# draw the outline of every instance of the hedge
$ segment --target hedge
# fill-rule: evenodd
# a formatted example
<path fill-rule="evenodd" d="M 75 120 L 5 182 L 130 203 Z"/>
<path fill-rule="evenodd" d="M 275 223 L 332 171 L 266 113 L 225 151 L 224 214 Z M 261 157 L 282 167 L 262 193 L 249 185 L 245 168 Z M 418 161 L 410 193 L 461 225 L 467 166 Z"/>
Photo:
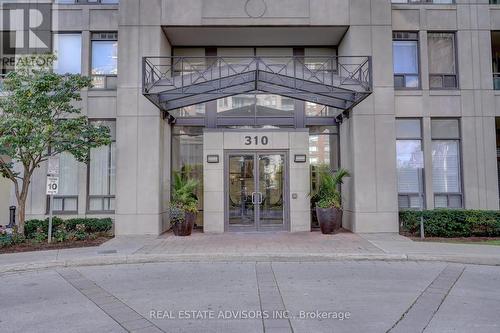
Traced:
<path fill-rule="evenodd" d="M 500 211 L 470 210 L 461 210 L 438 209 L 434 210 L 429 210 L 421 211 L 407 210 L 399 212 L 401 231 L 413 235 L 420 235 L 420 217 L 423 216 L 424 224 L 424 231 L 426 236 L 435 237 L 470 237 L 474 236 L 481 237 L 500 237 Z"/>
<path fill-rule="evenodd" d="M 76 218 L 72 219 L 64 220 L 58 217 L 54 217 L 53 220 L 52 230 L 53 234 L 54 234 L 58 227 L 63 224 L 65 225 L 67 231 L 75 231 L 78 224 L 84 224 L 88 233 L 105 232 L 111 230 L 113 223 L 111 218 Z M 48 218 L 44 220 L 30 220 L 25 222 L 24 234 L 28 238 L 33 238 L 38 228 L 42 229 L 43 233 L 48 233 Z"/>

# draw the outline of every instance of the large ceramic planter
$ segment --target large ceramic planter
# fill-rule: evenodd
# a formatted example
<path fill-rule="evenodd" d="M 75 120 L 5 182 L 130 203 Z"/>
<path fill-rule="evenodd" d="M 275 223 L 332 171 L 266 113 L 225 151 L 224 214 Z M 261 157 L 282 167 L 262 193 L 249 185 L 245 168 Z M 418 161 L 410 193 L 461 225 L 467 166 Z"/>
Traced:
<path fill-rule="evenodd" d="M 316 212 L 321 231 L 324 234 L 330 234 L 334 233 L 339 230 L 342 226 L 342 213 L 343 213 L 341 209 L 333 208 L 322 208 L 316 207 Z"/>
<path fill-rule="evenodd" d="M 174 224 L 172 230 L 173 228 L 174 235 L 179 236 L 187 236 L 191 235 L 196 217 L 196 213 L 189 212 L 185 212 L 185 218 L 183 222 L 178 222 Z"/>

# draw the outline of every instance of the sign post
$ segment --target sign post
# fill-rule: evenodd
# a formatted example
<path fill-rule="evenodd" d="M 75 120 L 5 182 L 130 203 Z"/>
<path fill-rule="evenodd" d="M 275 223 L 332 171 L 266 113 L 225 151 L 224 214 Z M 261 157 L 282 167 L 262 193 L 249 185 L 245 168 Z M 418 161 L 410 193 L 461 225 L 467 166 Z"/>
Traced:
<path fill-rule="evenodd" d="M 54 195 L 58 195 L 59 181 L 59 171 L 60 173 L 59 164 L 59 156 L 49 158 L 48 165 L 47 185 L 46 192 L 50 199 L 49 204 L 49 214 L 48 237 L 48 243 L 51 243 L 52 239 L 53 210 L 54 200 Z"/>

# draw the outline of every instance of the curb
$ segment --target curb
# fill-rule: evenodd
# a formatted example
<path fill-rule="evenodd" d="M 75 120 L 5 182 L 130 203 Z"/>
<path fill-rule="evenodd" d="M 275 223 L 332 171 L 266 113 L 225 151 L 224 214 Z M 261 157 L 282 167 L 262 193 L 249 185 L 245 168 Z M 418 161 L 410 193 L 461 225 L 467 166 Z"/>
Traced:
<path fill-rule="evenodd" d="M 277 261 L 300 262 L 339 261 L 412 261 L 445 262 L 482 265 L 500 266 L 500 256 L 477 256 L 455 255 L 411 254 L 357 254 L 347 253 L 325 254 L 293 254 L 288 253 L 268 254 L 239 254 L 213 253 L 211 254 L 146 254 L 101 256 L 86 257 L 77 259 L 57 260 L 35 262 L 3 265 L 0 265 L 0 273 L 18 272 L 36 270 L 56 268 L 86 266 L 96 266 L 130 264 L 158 263 L 167 262 L 262 262 Z"/>

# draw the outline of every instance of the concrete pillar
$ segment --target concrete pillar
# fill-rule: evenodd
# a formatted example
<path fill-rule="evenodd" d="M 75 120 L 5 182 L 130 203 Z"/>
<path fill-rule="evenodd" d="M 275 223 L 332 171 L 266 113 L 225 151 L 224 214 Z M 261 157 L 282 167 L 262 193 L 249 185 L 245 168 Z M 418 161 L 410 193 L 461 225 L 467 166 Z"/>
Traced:
<path fill-rule="evenodd" d="M 373 94 L 352 110 L 351 117 L 341 125 L 341 164 L 352 173 L 352 178 L 347 180 L 343 188 L 345 203 L 344 207 L 345 211 L 344 227 L 356 232 L 398 232 L 397 190 L 395 136 L 394 89 L 393 87 L 391 7 L 390 1 L 372 0 L 370 1 L 351 1 L 351 25 L 339 48 L 339 56 L 362 56 L 371 55 L 373 62 Z"/>
<path fill-rule="evenodd" d="M 161 234 L 169 225 L 164 220 L 166 210 L 164 193 L 169 181 L 164 168 L 167 162 L 165 158 L 165 147 L 169 146 L 170 135 L 169 127 L 165 125 L 159 110 L 142 95 L 142 57 L 155 55 L 160 56 L 170 56 L 170 46 L 161 29 L 161 0 L 121 0 L 120 4 L 119 41 L 118 47 L 119 65 L 117 119 L 117 170 L 116 179 L 117 187 L 116 210 L 116 234 Z"/>

